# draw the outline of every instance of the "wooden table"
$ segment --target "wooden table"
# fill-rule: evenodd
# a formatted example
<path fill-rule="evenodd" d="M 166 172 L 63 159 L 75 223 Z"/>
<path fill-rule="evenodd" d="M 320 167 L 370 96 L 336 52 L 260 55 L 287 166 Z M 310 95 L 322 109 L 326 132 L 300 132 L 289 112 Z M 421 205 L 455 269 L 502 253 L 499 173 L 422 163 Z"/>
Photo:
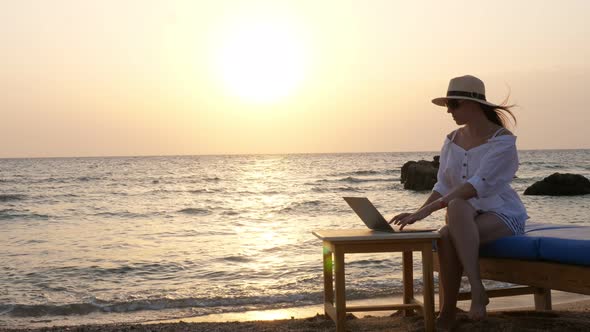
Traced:
<path fill-rule="evenodd" d="M 434 298 L 433 275 L 433 242 L 440 237 L 438 232 L 393 233 L 372 231 L 366 229 L 358 230 L 353 229 L 349 230 L 323 230 L 313 231 L 314 235 L 323 241 L 324 306 L 325 314 L 335 321 L 337 331 L 345 331 L 345 318 L 347 312 L 379 311 L 386 310 L 404 310 L 404 315 L 412 315 L 416 309 L 423 313 L 426 331 L 434 331 Z M 403 304 L 378 305 L 370 306 L 347 306 L 345 292 L 344 255 L 348 253 L 376 253 L 379 252 L 403 252 Z M 423 304 L 414 298 L 413 287 L 413 268 L 412 251 L 418 251 L 422 253 L 423 272 Z"/>

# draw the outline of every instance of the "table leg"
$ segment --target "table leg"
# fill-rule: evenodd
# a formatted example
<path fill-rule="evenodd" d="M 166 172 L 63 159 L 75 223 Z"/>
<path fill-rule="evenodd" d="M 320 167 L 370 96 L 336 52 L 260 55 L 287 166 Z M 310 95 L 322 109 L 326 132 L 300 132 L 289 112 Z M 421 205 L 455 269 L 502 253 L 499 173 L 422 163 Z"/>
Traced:
<path fill-rule="evenodd" d="M 336 330 L 344 332 L 345 330 L 346 309 L 345 288 L 344 260 L 344 253 L 337 246 L 334 250 L 334 255 L 335 263 L 334 261 L 335 275 L 335 287 L 336 317 Z"/>
<path fill-rule="evenodd" d="M 333 262 L 332 253 L 329 242 L 324 242 L 323 247 L 323 264 L 324 286 L 324 302 L 332 304 L 334 303 L 333 276 Z M 328 312 L 325 312 L 326 315 L 329 316 Z"/>
<path fill-rule="evenodd" d="M 424 298 L 423 307 L 425 326 L 425 331 L 434 331 L 434 296 L 433 273 L 433 267 L 432 244 L 428 243 L 424 245 L 422 250 L 423 272 L 423 286 Z"/>
<path fill-rule="evenodd" d="M 539 311 L 546 310 L 552 310 L 551 293 L 551 289 L 537 288 L 535 288 L 534 299 L 535 306 L 535 310 Z"/>
<path fill-rule="evenodd" d="M 405 251 L 402 253 L 403 261 L 403 304 L 411 304 L 414 298 L 413 286 L 413 258 L 412 251 Z M 405 309 L 403 313 L 405 317 L 411 316 L 415 313 L 413 309 Z"/>

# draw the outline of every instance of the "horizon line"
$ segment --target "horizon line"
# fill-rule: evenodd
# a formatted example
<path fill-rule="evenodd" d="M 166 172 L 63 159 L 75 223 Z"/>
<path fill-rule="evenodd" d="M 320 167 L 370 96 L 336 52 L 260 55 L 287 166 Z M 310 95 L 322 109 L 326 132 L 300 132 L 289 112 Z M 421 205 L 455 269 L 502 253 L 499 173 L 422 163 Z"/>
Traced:
<path fill-rule="evenodd" d="M 172 154 L 150 155 L 98 155 L 76 156 L 49 156 L 15 157 L 0 157 L 0 160 L 21 159 L 73 159 L 78 158 L 82 159 L 103 158 L 147 158 L 170 157 L 211 157 L 234 156 L 273 156 L 296 155 L 316 155 L 339 154 L 376 154 L 399 153 L 440 153 L 440 150 L 419 150 L 415 151 L 367 151 L 361 152 L 357 151 L 347 152 L 296 152 L 274 153 L 225 153 L 203 154 Z M 583 150 L 590 150 L 590 148 L 554 148 L 552 149 L 518 149 L 518 151 L 560 151 Z"/>

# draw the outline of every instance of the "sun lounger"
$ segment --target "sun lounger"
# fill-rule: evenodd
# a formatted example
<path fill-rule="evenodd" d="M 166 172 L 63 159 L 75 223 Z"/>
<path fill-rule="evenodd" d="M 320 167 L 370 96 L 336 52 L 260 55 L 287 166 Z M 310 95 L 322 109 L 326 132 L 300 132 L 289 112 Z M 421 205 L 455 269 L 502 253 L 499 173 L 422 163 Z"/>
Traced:
<path fill-rule="evenodd" d="M 524 286 L 492 290 L 487 291 L 490 297 L 534 294 L 535 309 L 540 310 L 551 310 L 551 289 L 575 293 L 590 295 L 590 226 L 545 224 L 530 222 L 526 226 L 524 235 L 502 238 L 482 247 L 480 251 L 480 267 L 482 279 L 501 281 Z M 460 293 L 459 300 L 470 299 L 470 293 Z M 438 255 L 435 255 L 435 271 L 439 271 Z"/>

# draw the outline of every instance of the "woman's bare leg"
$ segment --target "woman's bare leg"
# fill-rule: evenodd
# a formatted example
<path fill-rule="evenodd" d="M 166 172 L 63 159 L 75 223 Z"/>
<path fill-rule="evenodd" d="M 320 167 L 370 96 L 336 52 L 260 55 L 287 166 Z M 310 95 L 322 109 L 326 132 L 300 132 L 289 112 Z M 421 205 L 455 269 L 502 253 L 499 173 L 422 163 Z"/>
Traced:
<path fill-rule="evenodd" d="M 489 303 L 480 275 L 478 257 L 479 245 L 480 245 L 478 228 L 475 222 L 476 211 L 468 202 L 462 199 L 454 199 L 448 204 L 449 225 L 449 229 L 453 243 L 457 251 L 457 255 L 463 267 L 465 273 L 470 283 L 472 299 L 469 315 L 472 319 L 480 319 L 485 318 L 486 314 L 485 306 Z"/>
<path fill-rule="evenodd" d="M 486 306 L 489 302 L 481 279 L 479 267 L 479 261 L 480 233 L 482 234 L 481 239 L 485 242 L 491 241 L 503 236 L 507 236 L 513 234 L 497 216 L 488 213 L 480 215 L 476 217 L 476 212 L 472 206 L 466 201 L 462 199 L 454 199 L 448 204 L 449 226 L 449 231 L 459 259 L 463 267 L 463 269 L 470 283 L 472 299 L 469 315 L 472 319 L 480 320 L 486 317 Z"/>
<path fill-rule="evenodd" d="M 440 230 L 441 237 L 438 242 L 437 247 L 440 265 L 439 282 L 439 292 L 443 292 L 443 302 L 440 303 L 440 312 L 436 322 L 437 328 L 446 329 L 450 329 L 455 321 L 456 315 L 457 295 L 458 295 L 463 268 L 456 253 L 456 250 L 452 242 L 448 226 L 444 226 Z"/>
<path fill-rule="evenodd" d="M 480 246 L 486 243 L 491 242 L 499 238 L 513 235 L 513 233 L 501 219 L 496 215 L 489 213 L 479 214 L 475 219 L 475 223 L 478 229 L 479 239 L 479 244 Z M 470 310 L 470 316 L 474 319 L 480 319 L 486 317 L 487 313 L 486 310 L 486 306 L 489 301 L 482 284 L 482 288 L 483 296 L 475 294 L 475 298 L 485 298 L 485 304 L 478 302 L 474 303 L 473 300 Z M 479 264 L 477 264 L 477 268 L 478 276 L 479 278 Z M 472 299 L 474 298 L 473 287 L 472 285 Z M 477 249 L 477 255 L 480 252 Z M 478 258 L 479 261 L 479 254 Z"/>

